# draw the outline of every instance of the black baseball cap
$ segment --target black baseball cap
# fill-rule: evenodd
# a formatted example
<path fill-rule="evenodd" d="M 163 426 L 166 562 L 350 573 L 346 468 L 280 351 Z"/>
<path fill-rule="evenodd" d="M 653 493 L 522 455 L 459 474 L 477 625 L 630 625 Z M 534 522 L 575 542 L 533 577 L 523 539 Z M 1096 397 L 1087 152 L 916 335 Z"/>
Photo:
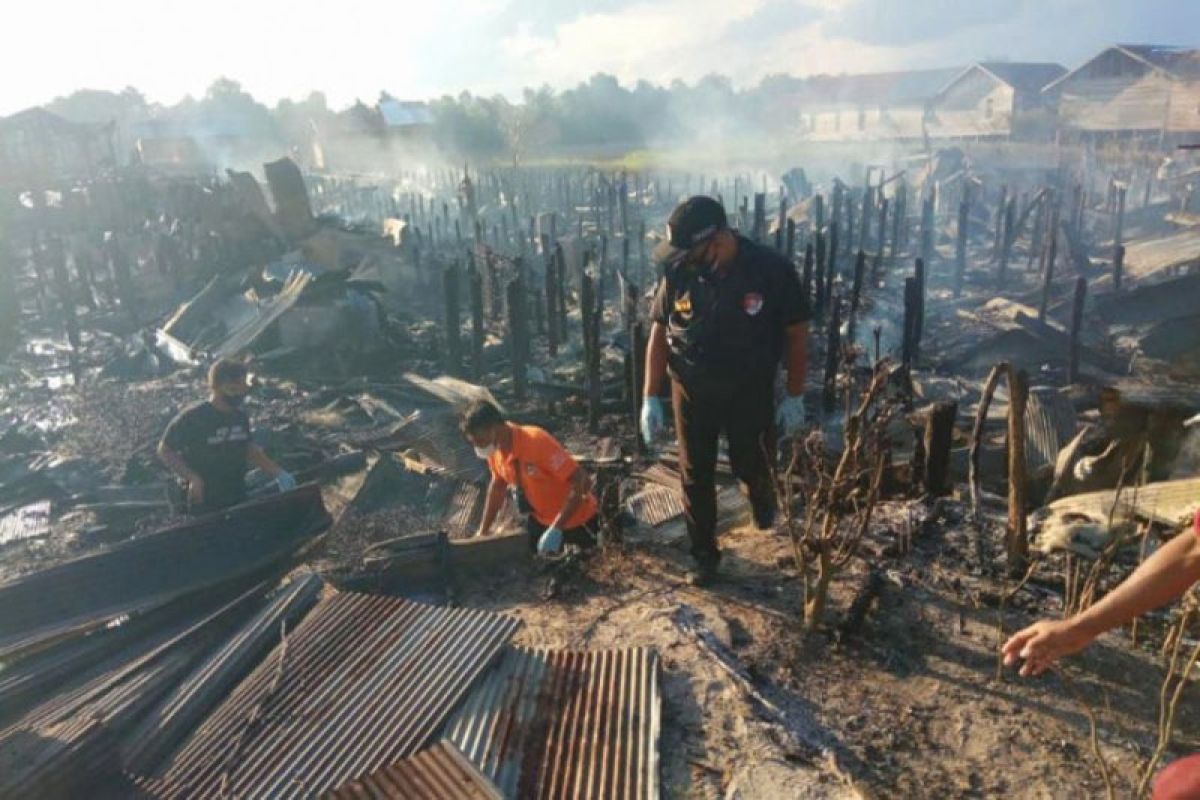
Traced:
<path fill-rule="evenodd" d="M 696 195 L 689 198 L 675 208 L 667 223 L 668 237 L 655 248 L 651 256 L 657 261 L 672 265 L 698 245 L 707 240 L 720 231 L 728 228 L 727 216 L 722 205 L 713 198 L 701 195 Z"/>

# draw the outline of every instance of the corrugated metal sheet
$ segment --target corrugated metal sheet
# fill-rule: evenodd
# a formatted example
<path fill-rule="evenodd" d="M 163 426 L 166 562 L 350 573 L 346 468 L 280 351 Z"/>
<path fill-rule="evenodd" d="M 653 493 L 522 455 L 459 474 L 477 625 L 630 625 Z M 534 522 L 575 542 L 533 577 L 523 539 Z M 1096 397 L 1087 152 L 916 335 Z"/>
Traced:
<path fill-rule="evenodd" d="M 658 798 L 658 743 L 660 731 L 660 688 L 658 655 L 646 648 L 593 652 L 548 651 L 513 648 L 446 727 L 446 735 L 508 798 Z"/>
<path fill-rule="evenodd" d="M 270 603 L 238 630 L 171 692 L 168 696 L 129 738 L 122 750 L 122 763 L 127 771 L 143 775 L 156 767 L 260 660 L 278 641 L 283 632 L 314 605 L 323 586 L 322 578 L 307 572 L 293 580 L 279 591 Z"/>
<path fill-rule="evenodd" d="M 189 618 L 166 626 L 130 653 L 123 653 L 98 665 L 80 665 L 82 684 L 66 680 L 58 695 L 37 706 L 0 733 L 0 797 L 83 797 L 89 783 L 117 773 L 116 751 L 120 737 L 202 656 L 212 637 L 250 612 L 265 592 L 260 585 L 209 614 L 203 606 Z"/>
<path fill-rule="evenodd" d="M 187 593 L 246 576 L 287 559 L 331 522 L 323 504 L 318 486 L 307 485 L 286 493 L 185 522 L 129 541 L 107 551 L 64 563 L 0 585 L 0 656 L 69 633 L 103 625 L 111 619 L 156 606 Z"/>
<path fill-rule="evenodd" d="M 435 607 L 389 597 L 342 593 L 321 602 L 241 684 L 177 752 L 160 779 L 146 782 L 144 788 L 159 797 L 310 797 L 342 785 L 423 749 L 519 626 L 519 621 L 489 612 Z"/>
<path fill-rule="evenodd" d="M 28 539 L 44 536 L 49 533 L 50 511 L 50 500 L 43 500 L 16 509 L 0 517 L 0 546 L 9 544 Z"/>
<path fill-rule="evenodd" d="M 1145 239 L 1127 243 L 1124 264 L 1124 268 L 1127 275 L 1139 281 L 1155 280 L 1175 276 L 1200 263 L 1200 231 L 1186 231 L 1168 236 L 1150 239 Z"/>
<path fill-rule="evenodd" d="M 1054 467 L 1061 447 L 1075 436 L 1077 424 L 1077 416 L 1071 400 L 1058 389 L 1050 387 L 1033 387 L 1029 392 L 1025 413 L 1026 445 L 1026 461 L 1029 466 L 1035 468 L 1047 465 Z"/>
<path fill-rule="evenodd" d="M 639 524 L 655 527 L 683 514 L 684 509 L 682 492 L 677 488 L 671 488 L 655 483 L 648 483 L 644 488 L 627 499 L 626 508 Z"/>
<path fill-rule="evenodd" d="M 485 776 L 451 743 L 443 741 L 411 757 L 384 768 L 324 796 L 324 800 L 450 800 L 502 800 L 503 796 L 489 779 Z"/>
<path fill-rule="evenodd" d="M 1138 487 L 1125 488 L 1118 499 L 1115 491 L 1110 490 L 1074 495 L 1056 500 L 1047 507 L 1051 516 L 1081 515 L 1098 522 L 1107 522 L 1111 510 L 1115 521 L 1134 519 L 1154 521 L 1166 525 L 1176 525 L 1188 521 L 1200 506 L 1200 478 L 1153 483 Z"/>

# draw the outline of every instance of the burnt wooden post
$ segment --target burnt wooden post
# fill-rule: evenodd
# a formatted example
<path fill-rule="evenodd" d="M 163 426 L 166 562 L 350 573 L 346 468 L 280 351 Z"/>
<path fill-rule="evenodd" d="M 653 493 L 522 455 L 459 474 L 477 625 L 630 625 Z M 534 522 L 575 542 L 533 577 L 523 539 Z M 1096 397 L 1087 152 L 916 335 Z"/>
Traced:
<path fill-rule="evenodd" d="M 832 221 L 829 227 L 828 251 L 824 273 L 824 281 L 822 297 L 820 303 L 822 308 L 827 307 L 829 302 L 836 276 L 838 272 L 839 228 L 838 222 Z"/>
<path fill-rule="evenodd" d="M 630 383 L 630 410 L 638 453 L 645 453 L 647 448 L 641 436 L 637 434 L 640 417 L 644 380 L 646 343 L 646 335 L 644 325 L 640 322 L 635 321 L 630 330 L 630 347 L 632 348 L 629 361 L 631 374 L 628 379 Z"/>
<path fill-rule="evenodd" d="M 762 243 L 766 236 L 766 212 L 765 207 L 766 201 L 766 197 L 765 193 L 755 193 L 754 200 L 753 237 L 756 242 Z"/>
<path fill-rule="evenodd" d="M 595 283 L 591 275 L 586 273 L 582 276 L 581 291 L 581 314 L 583 346 L 588 403 L 588 426 L 590 432 L 595 433 L 599 430 L 601 396 L 599 370 L 599 326 L 598 322 L 599 312 Z"/>
<path fill-rule="evenodd" d="M 878 244 L 876 252 L 879 261 L 882 261 L 886 243 L 887 221 L 890 203 L 889 198 L 883 197 L 879 205 L 878 232 Z"/>
<path fill-rule="evenodd" d="M 559 295 L 559 290 L 556 283 L 557 275 L 555 260 L 553 253 L 550 248 L 549 237 L 543 234 L 541 239 L 544 267 L 544 293 L 546 328 L 549 354 L 553 358 L 557 355 L 559 340 L 559 317 L 556 306 Z"/>
<path fill-rule="evenodd" d="M 1045 245 L 1046 249 L 1045 266 L 1043 278 L 1042 293 L 1038 314 L 1039 321 L 1044 322 L 1047 316 L 1049 299 L 1053 283 L 1057 250 L 1059 215 L 1059 204 L 1056 200 L 1050 213 L 1048 237 Z"/>
<path fill-rule="evenodd" d="M 967 251 L 970 206 L 971 200 L 969 186 L 964 188 L 962 200 L 959 205 L 957 223 L 956 259 L 954 281 L 954 294 L 956 298 L 961 296 L 965 276 Z"/>
<path fill-rule="evenodd" d="M 805 302 L 811 309 L 813 302 L 812 296 L 813 282 L 814 254 L 814 248 L 812 242 L 808 242 L 805 247 L 805 252 L 803 264 L 801 284 L 802 292 Z M 819 235 L 818 239 L 823 238 Z"/>
<path fill-rule="evenodd" d="M 1125 245 L 1119 245 L 1115 247 L 1113 259 L 1113 265 L 1112 274 L 1114 290 L 1119 291 L 1122 285 L 1123 271 L 1126 249 Z"/>
<path fill-rule="evenodd" d="M 930 192 L 925 198 L 922 209 L 920 253 L 922 261 L 926 264 L 931 263 L 934 245 L 934 230 L 936 197 L 934 192 Z"/>
<path fill-rule="evenodd" d="M 519 401 L 524 401 L 527 393 L 527 353 L 528 329 L 526 316 L 527 302 L 523 278 L 517 277 L 509 282 L 505 289 L 508 309 L 508 329 L 514 396 Z"/>
<path fill-rule="evenodd" d="M 1126 191 L 1125 186 L 1120 186 L 1116 193 L 1116 213 L 1113 240 L 1114 289 L 1120 290 L 1120 281 L 1123 269 L 1125 250 L 1123 242 L 1123 232 Z"/>
<path fill-rule="evenodd" d="M 1004 211 L 1003 233 L 998 263 L 997 280 L 997 287 L 1004 290 L 1007 277 L 1007 269 L 1014 236 L 1014 231 L 1016 212 L 1016 197 L 1009 199 Z"/>
<path fill-rule="evenodd" d="M 444 314 L 446 350 L 445 355 L 445 368 L 448 375 L 461 376 L 462 355 L 461 350 L 460 301 L 459 297 L 460 271 L 459 265 L 456 260 L 444 269 L 443 276 Z"/>
<path fill-rule="evenodd" d="M 891 262 L 895 262 L 903 245 L 903 241 L 905 230 L 906 201 L 907 187 L 902 181 L 897 187 L 895 195 L 895 206 L 893 210 L 892 243 L 890 254 Z"/>
<path fill-rule="evenodd" d="M 993 257 L 998 261 L 1004 248 L 1004 242 L 1006 234 L 1005 220 L 1008 200 L 1008 194 L 1007 185 L 1002 185 L 1000 189 L 999 203 L 997 207 L 994 228 L 994 252 Z"/>
<path fill-rule="evenodd" d="M 1007 363 L 1002 362 L 993 367 L 984 384 L 974 420 L 968 450 L 968 481 L 973 517 L 977 522 L 980 518 L 980 502 L 981 492 L 979 470 L 979 457 L 988 410 L 1001 377 L 1010 372 Z"/>
<path fill-rule="evenodd" d="M 795 238 L 796 228 L 795 221 L 789 218 L 786 222 L 786 230 L 784 254 L 790 261 L 794 259 L 795 253 Z"/>
<path fill-rule="evenodd" d="M 1068 383 L 1073 384 L 1079 382 L 1079 376 L 1081 341 L 1081 332 L 1087 289 L 1087 282 L 1085 277 L 1081 275 L 1076 280 L 1073 299 L 1070 335 L 1070 350 L 1068 364 Z"/>
<path fill-rule="evenodd" d="M 468 270 L 471 310 L 472 332 L 471 362 L 472 366 L 472 377 L 477 383 L 483 379 L 483 349 L 485 334 L 485 329 L 482 275 L 475 264 L 473 255 L 468 253 Z"/>
<path fill-rule="evenodd" d="M 818 233 L 816 237 L 815 270 L 815 280 L 813 300 L 813 307 L 818 313 L 823 309 L 824 297 L 824 288 L 827 258 L 826 237 L 824 233 Z"/>
<path fill-rule="evenodd" d="M 0 237 L 0 358 L 15 349 L 21 339 L 21 305 L 17 287 L 17 264 L 11 248 L 4 239 Z"/>
<path fill-rule="evenodd" d="M 845 243 L 844 248 L 848 256 L 853 250 L 853 246 L 855 234 L 855 218 L 856 210 L 853 191 L 847 190 L 845 196 L 844 204 L 845 206 L 845 224 L 844 237 Z"/>
<path fill-rule="evenodd" d="M 648 265 L 646 253 L 646 227 L 645 218 L 640 218 L 638 228 L 638 269 L 637 282 L 639 286 L 647 286 L 647 281 Z"/>
<path fill-rule="evenodd" d="M 567 315 L 567 289 L 568 277 L 564 249 L 560 243 L 555 243 L 554 257 L 558 297 L 556 305 L 559 320 L 558 329 L 561 341 L 565 344 L 568 340 Z"/>
<path fill-rule="evenodd" d="M 1010 400 L 1008 420 L 1008 470 L 1009 476 L 1008 499 L 1008 521 L 1006 543 L 1007 565 L 1010 575 L 1021 576 L 1027 568 L 1028 548 L 1025 508 L 1026 502 L 1026 471 L 1025 412 L 1028 394 L 1028 378 L 1024 370 L 1009 369 L 1008 378 Z"/>
<path fill-rule="evenodd" d="M 933 496 L 943 496 L 949 493 L 951 488 L 949 478 L 954 426 L 957 416 L 957 402 L 937 402 L 931 408 L 925 421 L 924 438 L 924 446 L 926 462 L 924 471 L 926 492 Z"/>
<path fill-rule="evenodd" d="M 916 278 L 906 278 L 904 285 L 904 315 L 902 341 L 902 362 L 906 367 L 910 367 L 916 362 L 916 323 L 918 303 L 917 297 L 918 295 L 917 282 Z"/>
<path fill-rule="evenodd" d="M 927 291 L 927 265 L 923 259 L 918 258 L 915 262 L 914 276 L 916 281 L 916 295 L 915 300 L 916 304 L 914 322 L 914 360 L 919 354 L 923 337 Z"/>
<path fill-rule="evenodd" d="M 817 194 L 814 199 L 814 220 L 812 233 L 815 235 L 823 231 L 825 223 L 825 217 L 824 198 L 822 194 Z"/>
<path fill-rule="evenodd" d="M 850 302 L 848 337 L 851 346 L 855 340 L 855 327 L 858 313 L 860 309 L 861 296 L 866 270 L 866 253 L 861 249 L 857 252 Z"/>
<path fill-rule="evenodd" d="M 1126 204 L 1126 197 L 1127 187 L 1122 184 L 1116 187 L 1115 196 L 1115 213 L 1113 239 L 1114 247 L 1122 244 L 1123 238 L 1124 217 Z"/>
<path fill-rule="evenodd" d="M 831 315 L 827 333 L 827 345 L 823 392 L 823 408 L 826 413 L 830 413 L 836 408 L 837 394 L 837 378 L 841 355 L 840 331 L 841 313 L 839 297 L 832 297 L 831 302 Z"/>

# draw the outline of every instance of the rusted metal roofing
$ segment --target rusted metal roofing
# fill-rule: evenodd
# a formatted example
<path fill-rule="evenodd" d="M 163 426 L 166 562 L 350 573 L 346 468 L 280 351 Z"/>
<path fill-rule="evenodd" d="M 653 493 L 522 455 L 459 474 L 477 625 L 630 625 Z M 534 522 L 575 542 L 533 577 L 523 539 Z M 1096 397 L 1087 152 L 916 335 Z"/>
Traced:
<path fill-rule="evenodd" d="M 1035 387 L 1030 390 L 1025 412 L 1025 426 L 1027 441 L 1026 461 L 1029 466 L 1035 468 L 1046 465 L 1055 466 L 1060 449 L 1076 434 L 1077 416 L 1071 400 L 1058 389 L 1050 387 Z"/>
<path fill-rule="evenodd" d="M 468 691 L 498 655 L 519 624 L 517 620 L 485 611 L 436 607 L 388 597 L 343 592 L 321 602 L 232 693 L 172 758 L 160 777 L 142 784 L 154 796 L 168 798 L 228 796 L 285 798 L 316 796 L 416 753 L 427 746 Z"/>
<path fill-rule="evenodd" d="M 658 798 L 658 743 L 660 732 L 660 698 L 659 661 L 654 651 L 644 648 L 590 652 L 553 651 L 512 648 L 446 727 L 446 735 L 508 798 Z"/>
<path fill-rule="evenodd" d="M 1119 494 L 1113 489 L 1064 497 L 1051 503 L 1047 508 L 1050 516 L 1077 520 L 1081 517 L 1097 522 L 1107 523 L 1110 517 L 1117 522 L 1128 520 L 1145 520 L 1167 525 L 1177 525 L 1189 520 L 1200 507 L 1200 478 L 1186 479 L 1152 483 L 1138 487 L 1125 487 Z"/>
<path fill-rule="evenodd" d="M 381 769 L 325 795 L 323 800 L 462 800 L 502 800 L 503 796 L 489 779 L 485 776 L 450 742 L 442 741 L 413 756 Z"/>
<path fill-rule="evenodd" d="M 16 509 L 0 517 L 0 546 L 32 538 L 44 536 L 49 533 L 50 509 L 50 500 L 42 500 Z"/>
<path fill-rule="evenodd" d="M 683 514 L 684 509 L 682 492 L 677 488 L 671 488 L 655 483 L 647 483 L 644 488 L 627 499 L 626 504 L 630 513 L 640 524 L 655 527 Z"/>
<path fill-rule="evenodd" d="M 97 628 L 113 619 L 158 606 L 182 595 L 249 575 L 293 556 L 305 543 L 331 523 L 316 485 L 305 485 L 296 490 L 195 519 L 129 541 L 104 552 L 70 561 L 0 585 L 0 656 L 70 633 Z"/>
<path fill-rule="evenodd" d="M 188 618 L 163 627 L 134 650 L 94 664 L 79 664 L 79 678 L 63 677 L 58 695 L 35 707 L 0 732 L 0 797 L 62 797 L 85 796 L 92 782 L 117 773 L 115 752 L 119 738 L 200 659 L 215 634 L 245 617 L 261 599 L 265 589 L 260 585 L 212 611 L 203 607 Z"/>
<path fill-rule="evenodd" d="M 1159 280 L 1184 274 L 1200 264 L 1200 231 L 1185 231 L 1162 237 L 1144 239 L 1127 243 L 1124 264 L 1125 274 L 1140 282 Z"/>
<path fill-rule="evenodd" d="M 299 576 L 278 591 L 272 601 L 217 648 L 183 681 L 168 696 L 131 735 L 122 750 L 122 764 L 129 773 L 145 774 L 153 770 L 195 727 L 260 660 L 278 641 L 281 635 L 314 605 L 324 584 L 320 577 L 310 572 Z"/>

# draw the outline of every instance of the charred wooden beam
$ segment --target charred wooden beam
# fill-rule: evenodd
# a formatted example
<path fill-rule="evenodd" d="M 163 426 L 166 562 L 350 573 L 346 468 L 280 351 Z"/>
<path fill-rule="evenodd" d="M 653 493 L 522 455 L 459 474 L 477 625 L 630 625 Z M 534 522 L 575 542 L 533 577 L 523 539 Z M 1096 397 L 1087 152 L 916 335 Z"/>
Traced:
<path fill-rule="evenodd" d="M 1073 384 L 1079 382 L 1081 342 L 1083 315 L 1087 291 L 1087 279 L 1081 275 L 1076 280 L 1073 299 L 1070 335 L 1070 350 L 1068 360 L 1068 383 Z"/>
<path fill-rule="evenodd" d="M 1028 540 L 1026 518 L 1026 468 L 1025 415 L 1028 393 L 1028 378 L 1024 370 L 1014 370 L 1010 367 L 1008 374 L 1009 393 L 1010 397 L 1008 421 L 1008 464 L 1009 476 L 1008 499 L 1008 522 L 1006 540 L 1007 567 L 1011 575 L 1018 576 L 1026 571 L 1028 555 Z"/>

